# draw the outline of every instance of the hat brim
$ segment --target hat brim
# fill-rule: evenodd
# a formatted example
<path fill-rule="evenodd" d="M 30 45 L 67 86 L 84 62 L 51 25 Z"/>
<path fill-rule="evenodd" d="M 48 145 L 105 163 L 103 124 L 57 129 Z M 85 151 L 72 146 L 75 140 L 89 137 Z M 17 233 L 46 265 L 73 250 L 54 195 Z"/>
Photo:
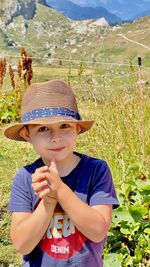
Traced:
<path fill-rule="evenodd" d="M 31 121 L 24 123 L 20 123 L 12 125 L 8 127 L 4 130 L 4 134 L 7 138 L 18 141 L 27 141 L 19 134 L 22 128 L 26 125 L 37 125 L 42 124 L 40 125 L 46 124 L 50 124 L 48 125 L 59 123 L 66 123 L 70 122 L 71 123 L 75 123 L 81 126 L 81 130 L 79 133 L 79 134 L 87 131 L 91 128 L 94 122 L 93 120 L 89 121 L 78 120 L 72 119 L 69 117 L 55 117 L 51 118 L 47 117 L 49 118 L 33 119 L 35 120 Z"/>

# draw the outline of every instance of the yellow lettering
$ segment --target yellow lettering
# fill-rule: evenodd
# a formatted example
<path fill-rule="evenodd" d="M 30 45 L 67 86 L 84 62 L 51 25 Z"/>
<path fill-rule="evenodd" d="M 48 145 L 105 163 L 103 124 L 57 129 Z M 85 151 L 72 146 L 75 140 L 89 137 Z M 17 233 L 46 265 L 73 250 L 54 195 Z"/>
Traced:
<path fill-rule="evenodd" d="M 70 219 L 67 214 L 57 213 L 58 214 L 54 214 L 50 224 L 47 230 L 47 238 L 50 239 L 54 237 L 55 238 L 59 238 L 66 237 L 70 236 L 70 235 L 75 233 L 75 227 L 73 223 Z"/>
<path fill-rule="evenodd" d="M 63 227 L 63 235 L 64 237 L 68 237 L 70 235 L 75 233 L 75 229 L 74 225 L 68 216 L 68 215 L 65 214 L 64 216 Z"/>
<path fill-rule="evenodd" d="M 52 234 L 54 238 L 62 238 L 62 225 L 63 215 L 61 214 L 57 215 L 54 216 L 54 221 L 52 230 Z"/>

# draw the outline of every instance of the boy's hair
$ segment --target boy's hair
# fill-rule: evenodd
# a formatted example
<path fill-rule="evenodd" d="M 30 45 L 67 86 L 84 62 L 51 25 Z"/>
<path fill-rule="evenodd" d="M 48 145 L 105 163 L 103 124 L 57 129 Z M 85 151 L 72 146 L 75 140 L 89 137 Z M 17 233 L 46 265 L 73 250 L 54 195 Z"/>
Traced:
<path fill-rule="evenodd" d="M 49 124 L 54 124 L 60 122 L 64 123 L 69 122 L 75 123 L 79 124 L 81 129 L 80 134 L 90 129 L 93 124 L 93 120 L 82 120 L 82 119 L 78 111 L 78 109 L 75 96 L 71 88 L 62 80 L 50 80 L 50 81 L 39 83 L 34 83 L 29 87 L 24 95 L 22 105 L 21 114 L 22 122 L 12 125 L 5 129 L 4 133 L 7 138 L 19 141 L 26 141 L 19 133 L 22 128 L 26 125 Z"/>

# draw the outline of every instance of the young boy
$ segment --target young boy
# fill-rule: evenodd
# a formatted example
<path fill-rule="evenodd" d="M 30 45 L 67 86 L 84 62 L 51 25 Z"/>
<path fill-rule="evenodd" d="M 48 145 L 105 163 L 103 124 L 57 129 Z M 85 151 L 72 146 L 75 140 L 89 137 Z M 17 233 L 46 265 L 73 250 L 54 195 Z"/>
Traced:
<path fill-rule="evenodd" d="M 9 206 L 9 210 L 12 212 L 11 233 L 11 238 L 16 250 L 22 254 L 25 267 L 52 267 L 56 266 L 63 267 L 67 266 L 76 267 L 102 267 L 102 252 L 106 236 L 111 222 L 112 212 L 112 206 L 117 206 L 118 204 L 109 167 L 105 161 L 74 152 L 77 135 L 86 131 L 92 127 L 93 121 L 84 121 L 79 114 L 75 97 L 70 87 L 63 80 L 53 80 L 43 83 L 32 84 L 24 95 L 21 114 L 22 118 L 22 122 L 8 127 L 5 131 L 5 136 L 13 140 L 30 142 L 40 158 L 31 164 L 21 168 L 14 178 Z"/>

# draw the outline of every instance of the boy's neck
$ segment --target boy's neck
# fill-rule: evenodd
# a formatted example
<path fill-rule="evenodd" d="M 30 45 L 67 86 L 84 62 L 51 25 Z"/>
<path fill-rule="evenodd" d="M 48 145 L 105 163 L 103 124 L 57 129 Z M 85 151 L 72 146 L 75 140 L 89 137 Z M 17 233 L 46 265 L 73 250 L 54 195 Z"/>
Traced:
<path fill-rule="evenodd" d="M 72 154 L 67 158 L 62 161 L 56 161 L 57 170 L 58 170 L 60 177 L 64 177 L 68 175 L 69 175 L 69 174 L 78 164 L 81 159 L 79 156 L 73 153 L 74 154 Z"/>
<path fill-rule="evenodd" d="M 69 175 L 69 174 L 78 164 L 81 159 L 80 157 L 74 154 L 72 155 L 72 160 L 67 161 L 69 162 L 66 161 L 65 165 L 61 166 L 61 164 L 59 165 L 58 163 L 58 171 L 60 175 L 60 177 L 64 177 L 68 175 Z"/>

